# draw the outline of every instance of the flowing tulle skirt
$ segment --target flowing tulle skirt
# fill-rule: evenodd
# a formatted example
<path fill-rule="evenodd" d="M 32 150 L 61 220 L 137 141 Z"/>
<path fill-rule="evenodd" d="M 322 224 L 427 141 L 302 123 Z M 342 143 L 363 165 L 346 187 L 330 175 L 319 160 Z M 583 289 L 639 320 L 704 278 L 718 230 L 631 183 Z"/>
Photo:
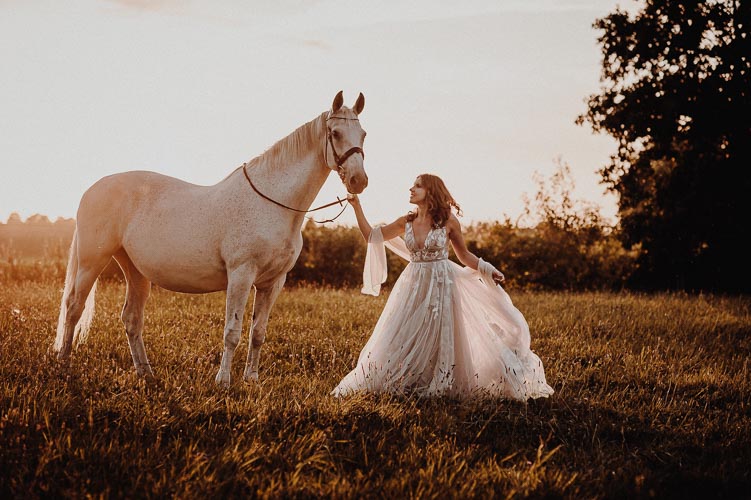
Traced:
<path fill-rule="evenodd" d="M 395 284 L 372 335 L 361 352 L 356 366 L 338 385 L 331 394 L 339 396 L 359 391 L 467 397 L 484 395 L 499 396 L 520 400 L 549 396 L 554 390 L 547 384 L 541 360 L 530 350 L 530 336 L 528 326 L 523 316 L 513 305 L 508 295 L 501 287 L 485 282 L 477 272 L 444 259 L 433 262 L 410 262 Z"/>

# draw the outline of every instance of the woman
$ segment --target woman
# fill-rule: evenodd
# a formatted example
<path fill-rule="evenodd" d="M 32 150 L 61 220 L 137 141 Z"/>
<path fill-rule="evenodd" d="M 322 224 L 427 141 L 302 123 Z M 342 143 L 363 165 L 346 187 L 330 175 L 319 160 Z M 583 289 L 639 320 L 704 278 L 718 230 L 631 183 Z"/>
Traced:
<path fill-rule="evenodd" d="M 339 396 L 357 391 L 407 393 L 422 395 L 447 395 L 465 397 L 476 395 L 493 395 L 522 400 L 551 395 L 554 389 L 547 385 L 541 361 L 529 348 L 529 330 L 524 318 L 498 284 L 504 280 L 502 273 L 466 249 L 458 218 L 451 212 L 452 207 L 461 215 L 460 208 L 438 176 L 421 174 L 410 190 L 410 203 L 416 205 L 416 210 L 385 226 L 372 228 L 366 218 L 356 194 L 348 198 L 355 211 L 360 231 L 368 243 L 363 292 L 377 295 L 386 275 L 385 245 L 410 262 L 396 282 L 374 331 L 360 354 L 357 365 L 338 385 L 331 394 Z M 448 260 L 449 241 L 458 259 L 467 267 L 462 267 Z"/>

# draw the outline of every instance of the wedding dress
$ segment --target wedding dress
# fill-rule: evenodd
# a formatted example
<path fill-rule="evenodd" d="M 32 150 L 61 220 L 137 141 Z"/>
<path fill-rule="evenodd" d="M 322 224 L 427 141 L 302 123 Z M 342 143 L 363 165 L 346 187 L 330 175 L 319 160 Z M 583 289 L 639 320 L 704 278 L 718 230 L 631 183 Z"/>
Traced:
<path fill-rule="evenodd" d="M 445 227 L 430 229 L 422 248 L 417 245 L 411 222 L 407 222 L 404 237 L 384 242 L 380 228 L 374 228 L 371 233 L 366 257 L 363 293 L 378 295 L 387 273 L 384 245 L 409 262 L 395 284 L 371 336 L 360 353 L 357 365 L 331 393 L 338 396 L 360 391 L 465 397 L 480 395 L 500 396 L 520 400 L 548 396 L 555 391 L 547 384 L 541 360 L 530 350 L 530 336 L 528 326 L 523 316 L 513 305 L 507 293 L 492 281 L 492 266 L 481 260 L 479 272 L 456 264 L 448 259 L 449 238 Z"/>

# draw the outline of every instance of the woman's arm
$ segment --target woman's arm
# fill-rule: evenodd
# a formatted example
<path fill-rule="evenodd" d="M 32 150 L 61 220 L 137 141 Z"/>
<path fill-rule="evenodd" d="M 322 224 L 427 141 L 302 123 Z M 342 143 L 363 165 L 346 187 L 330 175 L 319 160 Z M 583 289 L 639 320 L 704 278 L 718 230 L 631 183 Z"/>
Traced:
<path fill-rule="evenodd" d="M 350 194 L 347 198 L 355 211 L 358 225 L 362 235 L 366 242 L 369 241 L 370 235 L 372 231 L 372 227 L 365 216 L 360 203 L 359 199 L 357 195 Z M 395 221 L 387 225 L 381 227 L 381 230 L 384 240 L 389 240 L 404 233 L 406 218 L 403 216 Z"/>
<path fill-rule="evenodd" d="M 460 224 L 455 215 L 452 214 L 446 224 L 450 241 L 453 247 L 454 252 L 461 263 L 470 268 L 476 270 L 478 269 L 479 258 L 467 249 L 461 230 Z M 493 270 L 493 279 L 498 283 L 505 281 L 504 275 L 496 269 Z"/>
<path fill-rule="evenodd" d="M 371 226 L 367 220 L 362 209 L 358 195 L 352 194 L 348 194 L 347 199 L 350 204 L 354 209 L 358 225 L 362 235 L 366 242 L 368 241 L 372 230 Z"/>

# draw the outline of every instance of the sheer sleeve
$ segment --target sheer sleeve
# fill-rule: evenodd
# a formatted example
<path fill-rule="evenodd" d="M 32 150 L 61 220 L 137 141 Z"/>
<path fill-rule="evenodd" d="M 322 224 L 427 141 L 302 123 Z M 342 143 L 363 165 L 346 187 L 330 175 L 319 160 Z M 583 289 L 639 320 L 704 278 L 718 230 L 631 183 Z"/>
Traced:
<path fill-rule="evenodd" d="M 368 295 L 379 296 L 381 285 L 387 279 L 387 264 L 382 233 L 380 227 L 375 227 L 371 231 L 367 247 L 365 262 L 363 273 L 363 285 L 361 292 Z"/>
<path fill-rule="evenodd" d="M 493 272 L 496 271 L 495 267 L 486 261 L 479 257 L 478 262 L 478 266 L 477 270 L 481 277 L 483 282 L 487 287 L 494 290 L 497 286 L 493 279 Z"/>
<path fill-rule="evenodd" d="M 363 285 L 361 292 L 368 295 L 378 296 L 380 292 L 381 284 L 385 282 L 388 274 L 385 248 L 387 247 L 403 259 L 409 261 L 409 252 L 403 240 L 398 237 L 384 242 L 382 232 L 380 226 L 372 228 L 368 242 L 363 273 Z"/>

